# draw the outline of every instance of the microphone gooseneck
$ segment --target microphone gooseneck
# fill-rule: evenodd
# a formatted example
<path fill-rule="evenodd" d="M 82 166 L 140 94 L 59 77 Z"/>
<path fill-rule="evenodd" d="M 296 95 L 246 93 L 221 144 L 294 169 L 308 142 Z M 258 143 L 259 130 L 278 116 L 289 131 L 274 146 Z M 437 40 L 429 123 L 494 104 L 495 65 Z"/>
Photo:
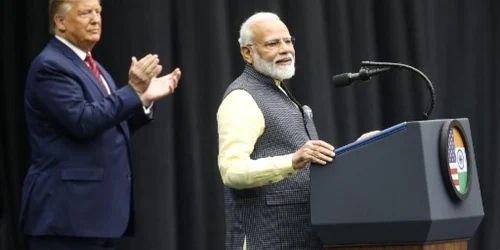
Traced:
<path fill-rule="evenodd" d="M 333 84 L 337 87 L 343 87 L 348 86 L 359 80 L 364 81 L 370 80 L 371 76 L 380 74 L 380 73 L 394 69 L 406 69 L 416 73 L 424 80 L 429 91 L 430 95 L 430 100 L 426 110 L 423 114 L 423 120 L 428 120 L 431 113 L 435 106 L 436 96 L 434 88 L 432 83 L 427 76 L 417 69 L 411 66 L 399 63 L 385 62 L 362 61 L 361 65 L 362 67 L 358 73 L 345 73 L 333 76 L 332 79 Z M 378 67 L 380 68 L 370 69 L 367 67 Z"/>

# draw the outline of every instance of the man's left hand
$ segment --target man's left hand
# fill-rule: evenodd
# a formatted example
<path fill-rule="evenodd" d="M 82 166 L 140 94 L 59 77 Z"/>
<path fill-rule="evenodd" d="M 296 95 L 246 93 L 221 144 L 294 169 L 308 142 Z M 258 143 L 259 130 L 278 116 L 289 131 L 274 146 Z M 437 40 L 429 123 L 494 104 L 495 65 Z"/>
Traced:
<path fill-rule="evenodd" d="M 148 87 L 144 93 L 140 96 L 143 103 L 150 103 L 154 101 L 158 100 L 173 93 L 179 82 L 181 76 L 181 72 L 179 68 L 177 68 L 169 74 L 161 77 L 156 77 L 152 79 Z"/>
<path fill-rule="evenodd" d="M 380 132 L 380 130 L 375 130 L 373 131 L 367 132 L 361 135 L 356 141 L 358 141 L 365 138 L 373 135 Z"/>

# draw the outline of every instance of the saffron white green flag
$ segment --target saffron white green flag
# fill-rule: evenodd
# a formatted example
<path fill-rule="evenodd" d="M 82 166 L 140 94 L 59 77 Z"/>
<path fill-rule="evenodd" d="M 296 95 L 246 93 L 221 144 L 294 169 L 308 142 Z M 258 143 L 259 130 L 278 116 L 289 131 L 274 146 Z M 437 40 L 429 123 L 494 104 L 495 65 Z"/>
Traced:
<path fill-rule="evenodd" d="M 459 131 L 455 127 L 449 132 L 448 143 L 448 153 L 450 173 L 454 182 L 455 188 L 461 193 L 465 193 L 467 189 L 467 181 L 468 176 L 467 163 L 467 157 L 465 149 L 463 140 Z"/>

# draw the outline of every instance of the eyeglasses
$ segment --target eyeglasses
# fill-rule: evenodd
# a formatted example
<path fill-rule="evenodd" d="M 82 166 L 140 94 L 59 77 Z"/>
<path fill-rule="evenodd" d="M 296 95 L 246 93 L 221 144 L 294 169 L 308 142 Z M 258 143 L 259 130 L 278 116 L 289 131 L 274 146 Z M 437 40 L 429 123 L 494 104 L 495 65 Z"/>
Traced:
<path fill-rule="evenodd" d="M 295 43 L 295 38 L 293 37 L 288 37 L 290 38 L 276 39 L 271 40 L 263 43 L 256 43 L 262 45 L 268 49 L 271 50 L 275 50 L 279 49 L 283 43 L 289 47 L 294 47 Z M 252 46 L 255 44 L 247 44 L 247 46 Z M 284 43 L 280 42 L 283 41 L 283 42 Z"/>

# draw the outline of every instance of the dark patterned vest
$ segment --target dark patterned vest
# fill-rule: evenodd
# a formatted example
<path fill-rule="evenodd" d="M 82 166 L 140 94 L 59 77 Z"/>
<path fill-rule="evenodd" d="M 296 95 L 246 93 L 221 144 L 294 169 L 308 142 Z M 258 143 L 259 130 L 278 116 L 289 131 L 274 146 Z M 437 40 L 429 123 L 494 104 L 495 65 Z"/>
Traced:
<path fill-rule="evenodd" d="M 282 249 L 322 249 L 322 244 L 317 235 L 313 232 L 310 221 L 310 209 L 309 198 L 310 192 L 309 165 L 297 172 L 279 182 L 256 188 L 239 190 L 225 187 L 226 242 L 226 249 L 242 249 L 245 235 L 248 250 Z M 247 65 L 244 71 L 228 88 L 224 94 L 224 98 L 233 91 L 239 89 L 246 90 L 253 98 L 264 115 L 265 127 L 263 134 L 257 140 L 253 151 L 250 157 L 253 159 L 290 154 L 295 152 L 310 139 L 317 139 L 317 133 L 311 117 L 296 106 L 301 104 L 296 103 L 278 88 L 273 79 L 259 73 L 251 66 Z"/>

